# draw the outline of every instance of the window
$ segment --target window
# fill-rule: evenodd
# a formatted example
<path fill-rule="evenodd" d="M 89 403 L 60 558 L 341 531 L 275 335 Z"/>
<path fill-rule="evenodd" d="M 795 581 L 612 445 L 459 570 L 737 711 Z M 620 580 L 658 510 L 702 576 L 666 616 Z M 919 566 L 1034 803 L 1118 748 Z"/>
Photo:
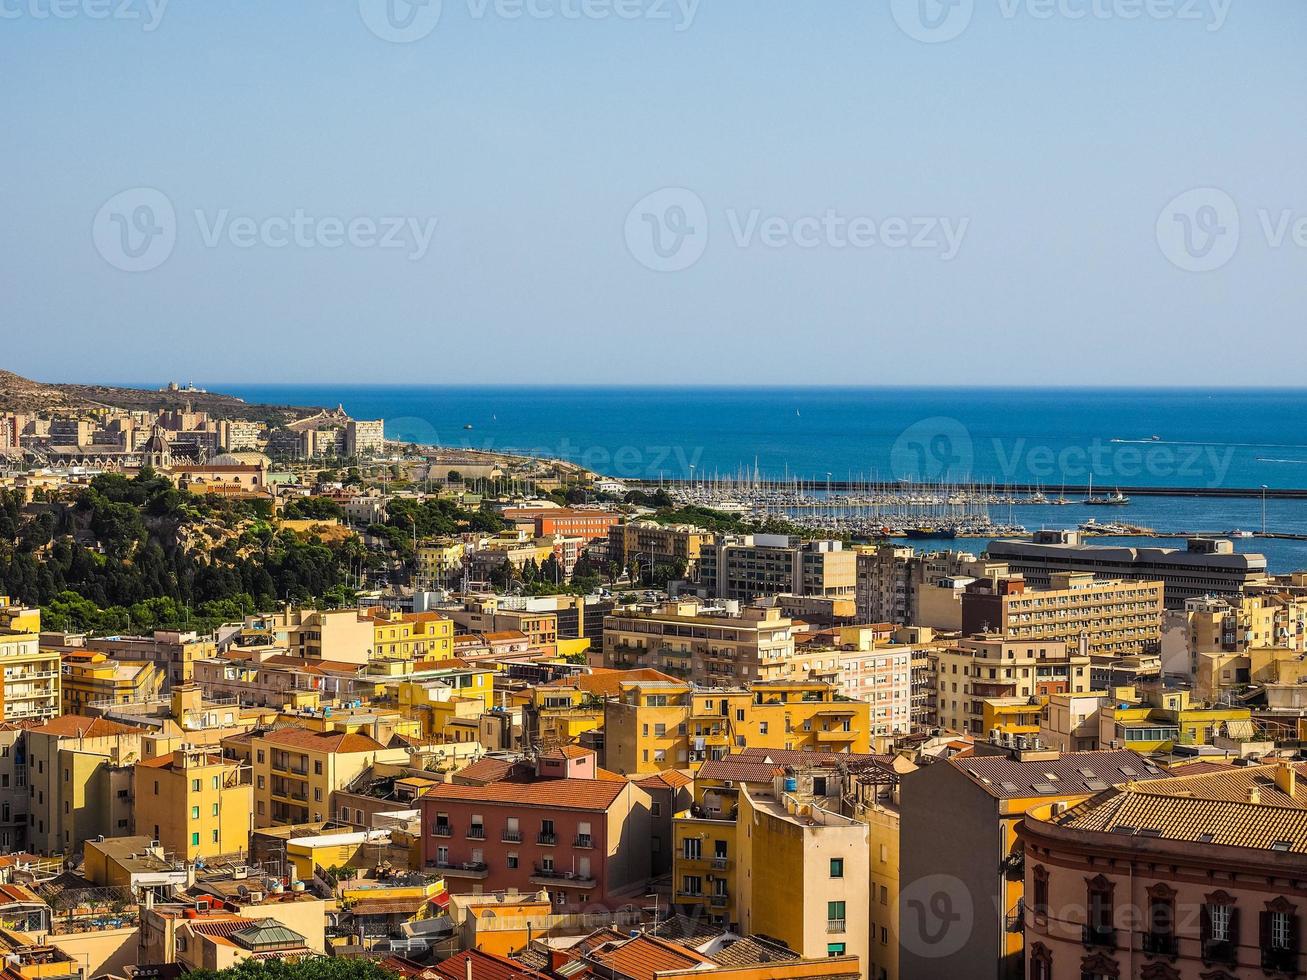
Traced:
<path fill-rule="evenodd" d="M 1174 955 L 1176 951 L 1174 903 L 1176 892 L 1163 883 L 1159 883 L 1148 890 L 1148 915 L 1143 942 L 1145 952 L 1166 955 Z"/>
<path fill-rule="evenodd" d="M 200 816 L 200 810 L 198 806 L 193 806 L 191 809 L 191 820 L 198 820 Z"/>
<path fill-rule="evenodd" d="M 829 863 L 830 867 L 830 878 L 844 878 L 844 860 L 841 858 L 832 858 Z"/>
<path fill-rule="evenodd" d="M 1115 947 L 1115 932 L 1113 926 L 1113 897 L 1114 885 L 1104 876 L 1100 875 L 1088 882 L 1087 891 L 1087 920 L 1084 939 L 1085 945 Z"/>
<path fill-rule="evenodd" d="M 827 943 L 827 952 L 828 958 L 844 956 L 846 949 L 846 943 Z"/>
<path fill-rule="evenodd" d="M 651 805 L 651 815 L 655 817 L 661 816 L 661 803 L 654 801 Z"/>
<path fill-rule="evenodd" d="M 518 854 L 510 852 L 506 858 L 506 865 L 508 869 L 517 869 L 519 866 L 519 861 Z"/>
<path fill-rule="evenodd" d="M 827 905 L 827 931 L 832 933 L 845 932 L 846 903 L 842 901 L 829 901 Z"/>
<path fill-rule="evenodd" d="M 702 894 L 702 880 L 699 876 L 685 875 L 682 883 L 683 887 L 682 890 L 684 894 L 695 896 Z"/>
<path fill-rule="evenodd" d="M 197 778 L 192 780 L 192 792 L 197 792 L 197 793 L 201 791 L 201 780 Z"/>
<path fill-rule="evenodd" d="M 1234 963 L 1239 943 L 1239 912 L 1233 897 L 1222 890 L 1205 896 L 1201 912 L 1201 949 L 1203 958 L 1211 962 Z"/>
<path fill-rule="evenodd" d="M 160 785 L 158 780 L 153 780 L 153 795 L 158 796 L 159 794 Z"/>
<path fill-rule="evenodd" d="M 687 860 L 697 860 L 701 858 L 702 854 L 702 841 L 698 838 L 692 838 L 688 837 L 683 839 L 683 857 Z"/>
<path fill-rule="evenodd" d="M 198 837 L 200 836 L 198 832 L 193 832 L 191 835 L 191 842 L 192 846 L 198 846 L 200 842 Z"/>
<path fill-rule="evenodd" d="M 1264 971 L 1296 972 L 1299 946 L 1299 921 L 1296 911 L 1296 907 L 1282 897 L 1266 904 L 1266 909 L 1261 916 L 1261 932 L 1260 939 L 1262 966 Z"/>
<path fill-rule="evenodd" d="M 1052 980 L 1052 952 L 1041 943 L 1034 943 L 1031 949 L 1030 956 L 1030 980 Z"/>
<path fill-rule="evenodd" d="M 1032 872 L 1033 884 L 1032 910 L 1036 917 L 1046 917 L 1048 911 L 1049 874 L 1046 868 L 1041 865 L 1035 867 Z"/>

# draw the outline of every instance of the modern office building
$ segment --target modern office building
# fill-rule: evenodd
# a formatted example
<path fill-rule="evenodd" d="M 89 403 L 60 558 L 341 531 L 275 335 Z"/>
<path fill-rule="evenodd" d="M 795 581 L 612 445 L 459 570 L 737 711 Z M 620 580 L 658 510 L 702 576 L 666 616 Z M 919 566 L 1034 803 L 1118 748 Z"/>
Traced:
<path fill-rule="evenodd" d="M 1078 531 L 1043 530 L 1035 533 L 1033 540 L 994 540 L 986 551 L 992 560 L 1006 562 L 1013 574 L 1021 574 L 1033 588 L 1049 588 L 1054 571 L 1086 571 L 1103 580 L 1161 581 L 1165 588 L 1165 602 L 1167 609 L 1182 609 L 1187 600 L 1204 596 L 1236 594 L 1267 577 L 1267 563 L 1263 554 L 1235 553 L 1231 540 L 1219 538 L 1190 538 L 1185 549 L 1092 545 L 1084 544 Z"/>
<path fill-rule="evenodd" d="M 785 535 L 760 534 L 729 537 L 703 549 L 699 561 L 699 580 L 710 595 L 725 599 L 751 601 L 758 598 L 783 594 L 799 596 L 852 597 L 856 594 L 856 552 L 844 551 L 842 542 L 834 540 L 803 540 Z"/>

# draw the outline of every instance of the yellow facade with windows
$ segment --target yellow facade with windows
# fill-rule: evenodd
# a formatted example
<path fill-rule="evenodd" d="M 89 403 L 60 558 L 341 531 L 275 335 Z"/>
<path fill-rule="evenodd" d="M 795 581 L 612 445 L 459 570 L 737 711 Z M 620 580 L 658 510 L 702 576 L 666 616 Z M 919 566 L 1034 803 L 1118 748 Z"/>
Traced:
<path fill-rule="evenodd" d="M 140 761 L 135 765 L 134 782 L 138 832 L 158 840 L 165 851 L 189 862 L 198 858 L 247 852 L 252 827 L 253 791 L 247 766 L 226 758 L 211 748 L 186 745 L 158 758 Z"/>

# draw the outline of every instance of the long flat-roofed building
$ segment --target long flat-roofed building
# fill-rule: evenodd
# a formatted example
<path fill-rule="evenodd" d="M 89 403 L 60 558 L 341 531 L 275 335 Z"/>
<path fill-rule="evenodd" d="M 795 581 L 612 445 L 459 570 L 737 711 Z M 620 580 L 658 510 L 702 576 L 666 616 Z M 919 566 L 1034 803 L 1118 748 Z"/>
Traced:
<path fill-rule="evenodd" d="M 1086 571 L 1103 580 L 1160 581 L 1164 584 L 1166 609 L 1183 609 L 1186 600 L 1209 595 L 1235 594 L 1267 577 L 1267 563 L 1263 554 L 1235 553 L 1231 540 L 1219 538 L 1190 538 L 1186 549 L 1125 547 L 1083 544 L 1078 531 L 1037 531 L 1032 541 L 993 540 L 986 551 L 992 560 L 1005 562 L 1013 574 L 1021 574 L 1033 588 L 1048 588 L 1053 572 Z"/>

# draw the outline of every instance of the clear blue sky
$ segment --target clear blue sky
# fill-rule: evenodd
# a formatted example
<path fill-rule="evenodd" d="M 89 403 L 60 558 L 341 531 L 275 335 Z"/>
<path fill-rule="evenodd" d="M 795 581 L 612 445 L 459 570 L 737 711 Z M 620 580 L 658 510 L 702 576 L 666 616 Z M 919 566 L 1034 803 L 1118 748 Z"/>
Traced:
<path fill-rule="evenodd" d="M 1129 18 L 1146 0 L 978 0 L 956 39 L 923 44 L 898 25 L 915 7 L 889 0 L 701 0 L 690 23 L 675 1 L 619 0 L 635 19 L 562 16 L 583 0 L 537 0 L 537 14 L 514 19 L 484 0 L 444 0 L 440 22 L 422 40 L 393 44 L 372 34 L 356 0 L 333 3 L 172 0 L 157 23 L 92 16 L 101 0 L 70 0 L 71 18 L 44 18 L 52 0 L 2 0 L 4 221 L 0 223 L 5 367 L 45 380 L 604 382 L 1302 384 L 1307 240 L 1295 243 L 1292 221 L 1307 218 L 1307 6 L 1299 0 L 1175 0 L 1158 6 L 1183 16 Z M 688 188 L 703 202 L 709 232 L 702 256 L 680 272 L 651 271 L 628 244 L 628 212 L 645 196 L 664 187 Z M 175 208 L 175 244 L 159 266 L 127 273 L 104 257 L 102 206 L 122 190 L 157 188 Z M 889 232 L 885 219 L 944 218 L 966 231 L 950 259 L 938 248 L 846 247 L 802 221 L 805 248 L 779 230 L 778 248 L 746 235 L 750 220 L 818 218 L 830 213 Z M 1238 210 L 1239 246 L 1209 272 L 1182 269 L 1157 227 L 1181 228 L 1167 202 L 1194 187 L 1218 188 Z M 396 248 L 248 245 L 229 222 L 292 217 L 297 209 L 312 218 L 407 218 Z M 147 0 L 111 0 L 150 20 Z M 413 235 L 438 220 L 424 255 Z"/>

